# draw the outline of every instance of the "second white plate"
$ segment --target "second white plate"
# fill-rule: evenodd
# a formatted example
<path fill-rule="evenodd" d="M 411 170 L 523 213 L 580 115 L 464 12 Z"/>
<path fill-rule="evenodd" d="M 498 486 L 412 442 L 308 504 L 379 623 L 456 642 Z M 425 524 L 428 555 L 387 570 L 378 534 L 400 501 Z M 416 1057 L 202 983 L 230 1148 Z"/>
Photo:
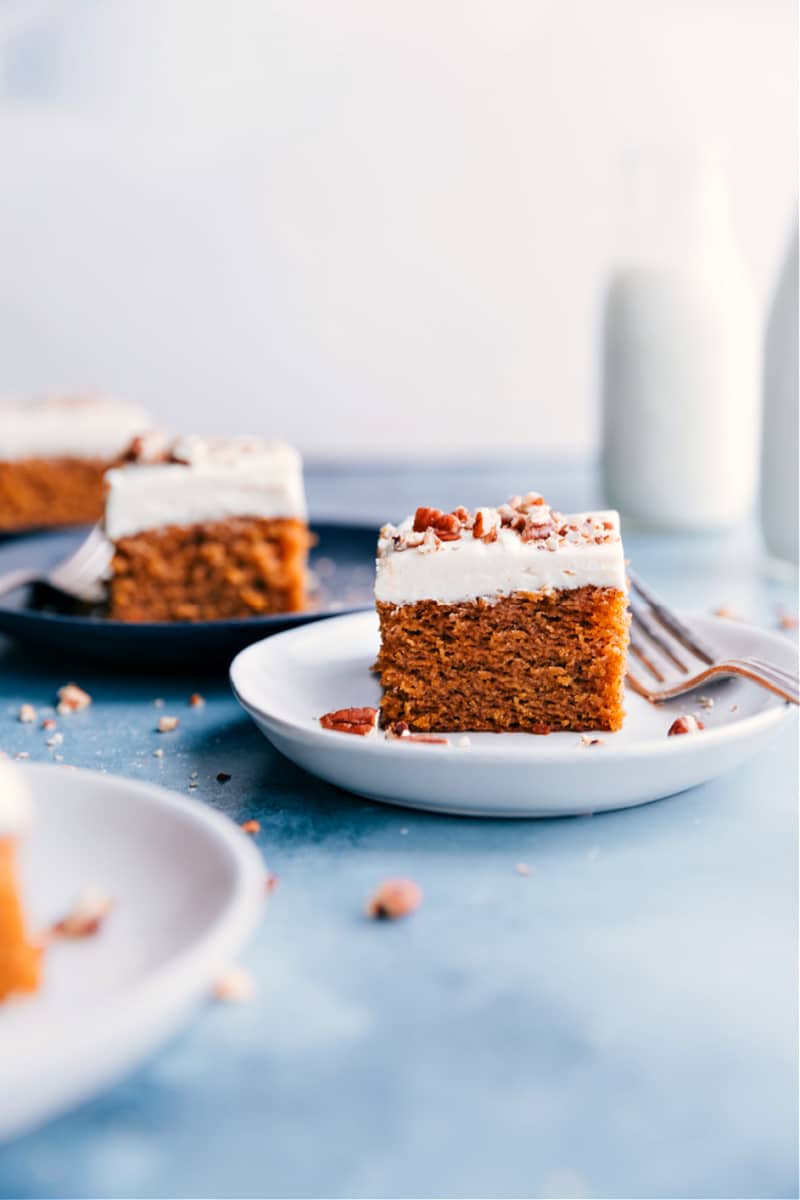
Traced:
<path fill-rule="evenodd" d="M 137 781 L 51 765 L 26 765 L 19 768 L 33 790 L 35 825 L 22 850 L 23 883 L 33 931 L 43 929 L 68 912 L 79 893 L 92 885 L 113 897 L 114 906 L 99 935 L 80 941 L 57 943 L 46 954 L 43 984 L 38 994 L 0 1004 L 0 1141 L 84 1099 L 120 1077 L 173 1032 L 239 952 L 263 911 L 265 866 L 256 848 L 231 821 L 196 801 Z"/>
<path fill-rule="evenodd" d="M 318 777 L 369 799 L 469 816 L 536 817 L 582 814 L 642 804 L 693 787 L 735 767 L 763 748 L 789 713 L 789 707 L 765 691 L 743 680 L 729 680 L 707 689 L 715 704 L 710 711 L 698 709 L 696 696 L 655 707 L 629 691 L 624 730 L 602 735 L 603 744 L 587 747 L 576 733 L 556 733 L 545 737 L 519 733 L 467 735 L 449 735 L 449 746 L 387 741 L 381 732 L 364 738 L 323 730 L 318 719 L 325 712 L 351 706 L 377 706 L 381 690 L 370 669 L 378 650 L 377 617 L 366 612 L 300 628 L 251 645 L 237 656 L 231 667 L 231 680 L 236 696 L 268 739 L 286 756 Z M 686 618 L 705 640 L 730 656 L 756 655 L 795 670 L 796 649 L 788 640 L 735 621 L 689 613 Z M 667 738 L 667 731 L 676 714 L 695 711 L 707 725 L 703 733 Z"/>

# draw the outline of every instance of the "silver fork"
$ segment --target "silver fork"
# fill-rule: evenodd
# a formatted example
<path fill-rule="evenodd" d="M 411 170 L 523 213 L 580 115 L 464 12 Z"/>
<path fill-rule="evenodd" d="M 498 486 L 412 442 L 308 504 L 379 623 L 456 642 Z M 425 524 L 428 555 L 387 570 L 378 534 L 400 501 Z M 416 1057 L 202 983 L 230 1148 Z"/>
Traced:
<path fill-rule="evenodd" d="M 105 592 L 103 581 L 112 557 L 113 549 L 101 527 L 97 524 L 86 539 L 70 557 L 50 568 L 18 568 L 0 576 L 0 597 L 20 587 L 39 582 L 75 598 L 89 602 L 96 602 L 103 599 Z"/>
<path fill-rule="evenodd" d="M 723 659 L 692 632 L 652 591 L 634 572 L 629 570 L 628 575 L 631 586 L 631 654 L 656 683 L 644 683 L 632 670 L 629 656 L 627 678 L 633 689 L 652 702 L 664 701 L 678 697 L 714 680 L 737 675 L 746 678 L 794 704 L 800 704 L 800 680 L 797 675 L 755 657 Z"/>

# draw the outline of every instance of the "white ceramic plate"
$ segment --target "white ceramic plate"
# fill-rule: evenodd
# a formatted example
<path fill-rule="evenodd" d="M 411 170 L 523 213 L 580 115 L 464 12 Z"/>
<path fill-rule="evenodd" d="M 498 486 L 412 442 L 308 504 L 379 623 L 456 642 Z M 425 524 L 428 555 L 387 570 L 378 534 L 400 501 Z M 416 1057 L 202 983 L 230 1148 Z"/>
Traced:
<path fill-rule="evenodd" d="M 198 803 L 153 786 L 100 774 L 46 765 L 21 766 L 33 790 L 37 821 L 22 851 L 22 880 L 34 928 L 45 928 L 69 911 L 79 893 L 92 885 L 114 896 L 115 905 L 97 937 L 54 944 L 46 958 L 44 983 L 39 994 L 0 1005 L 0 1138 L 15 1134 L 83 1099 L 117 1079 L 176 1029 L 194 1004 L 209 993 L 215 979 L 231 963 L 256 925 L 263 906 L 265 867 L 257 850 L 230 820 Z"/>
<path fill-rule="evenodd" d="M 696 696 L 656 707 L 629 692 L 625 728 L 617 734 L 601 734 L 605 744 L 587 748 L 576 733 L 557 733 L 545 737 L 520 733 L 468 735 L 469 746 L 460 745 L 460 735 L 450 735 L 450 746 L 387 741 L 381 732 L 363 738 L 320 729 L 318 717 L 326 712 L 350 706 L 378 706 L 380 689 L 370 669 L 378 650 L 377 618 L 372 612 L 332 619 L 260 641 L 240 653 L 231 666 L 231 680 L 238 699 L 268 739 L 290 759 L 320 778 L 373 800 L 469 816 L 533 817 L 576 814 L 626 807 L 651 801 L 702 783 L 734 767 L 761 749 L 788 714 L 788 706 L 750 683 L 733 679 L 704 690 L 716 700 L 712 711 L 698 709 Z M 738 622 L 701 615 L 686 615 L 695 630 L 724 654 L 754 654 L 795 670 L 796 652 L 792 642 Z M 676 714 L 695 711 L 707 727 L 703 733 L 667 738 L 667 731 Z"/>

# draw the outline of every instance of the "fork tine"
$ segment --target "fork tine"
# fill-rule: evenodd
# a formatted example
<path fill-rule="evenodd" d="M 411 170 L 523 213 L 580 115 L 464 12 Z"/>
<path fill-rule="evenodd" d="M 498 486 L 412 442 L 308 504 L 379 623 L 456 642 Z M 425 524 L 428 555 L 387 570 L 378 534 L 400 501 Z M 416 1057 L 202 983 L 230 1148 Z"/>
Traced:
<path fill-rule="evenodd" d="M 666 683 L 665 677 L 649 657 L 646 652 L 644 647 L 632 633 L 629 642 L 630 649 L 636 656 L 642 664 L 654 677 L 659 683 Z"/>
<path fill-rule="evenodd" d="M 682 674 L 689 674 L 689 668 L 676 654 L 668 642 L 655 626 L 648 616 L 637 606 L 632 601 L 630 605 L 633 621 L 636 625 L 658 649 L 664 657 L 668 659 Z"/>
<path fill-rule="evenodd" d="M 102 591 L 100 581 L 110 557 L 111 548 L 102 529 L 97 525 L 80 545 L 70 558 L 54 567 L 48 575 L 48 582 L 60 590 L 83 599 L 99 599 Z"/>
<path fill-rule="evenodd" d="M 81 577 L 94 576 L 110 556 L 111 549 L 109 543 L 101 535 L 91 547 L 87 542 L 86 553 L 71 565 Z"/>
<path fill-rule="evenodd" d="M 631 672 L 629 663 L 626 673 L 626 681 L 635 692 L 653 703 L 654 699 L 652 688 L 649 688 Z M 631 642 L 631 649 L 633 647 Z"/>
<path fill-rule="evenodd" d="M 684 647 L 708 665 L 714 665 L 715 656 L 710 649 L 693 634 L 644 582 L 629 568 L 628 575 L 632 587 L 646 603 L 661 625 L 676 637 Z"/>

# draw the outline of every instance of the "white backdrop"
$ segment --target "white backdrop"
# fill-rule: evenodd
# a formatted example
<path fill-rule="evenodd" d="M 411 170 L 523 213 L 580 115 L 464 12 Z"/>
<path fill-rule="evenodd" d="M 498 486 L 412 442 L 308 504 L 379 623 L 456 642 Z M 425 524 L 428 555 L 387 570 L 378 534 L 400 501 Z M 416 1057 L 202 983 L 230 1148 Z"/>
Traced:
<path fill-rule="evenodd" d="M 470 456 L 511 450 L 570 455 L 593 449 L 597 434 L 597 319 L 604 281 L 618 246 L 619 158 L 627 146 L 652 142 L 725 148 L 737 231 L 764 307 L 793 218 L 797 176 L 796 11 L 794 0 L 230 0 L 5 0 L 0 18 L 0 391 L 100 388 L 142 399 L 175 426 L 275 431 L 316 456 Z"/>

